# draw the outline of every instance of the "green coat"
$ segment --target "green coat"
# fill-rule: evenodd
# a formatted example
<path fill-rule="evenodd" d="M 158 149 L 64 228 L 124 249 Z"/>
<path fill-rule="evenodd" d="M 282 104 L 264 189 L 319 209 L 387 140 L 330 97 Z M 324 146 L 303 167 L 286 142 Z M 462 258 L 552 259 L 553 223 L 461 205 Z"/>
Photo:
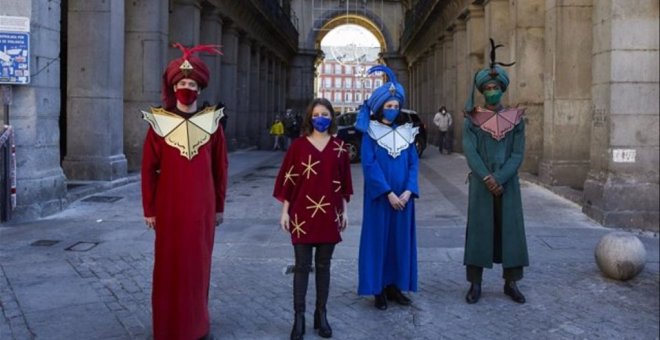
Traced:
<path fill-rule="evenodd" d="M 488 190 L 483 180 L 490 173 L 504 189 L 501 200 L 502 212 L 502 268 L 525 266 L 529 264 L 524 225 L 518 170 L 523 160 L 525 135 L 523 119 L 499 141 L 473 123 L 467 116 L 464 121 L 463 142 L 464 153 L 471 171 L 469 178 L 469 191 L 468 214 L 464 260 L 464 264 L 492 268 L 493 261 L 494 197 Z"/>

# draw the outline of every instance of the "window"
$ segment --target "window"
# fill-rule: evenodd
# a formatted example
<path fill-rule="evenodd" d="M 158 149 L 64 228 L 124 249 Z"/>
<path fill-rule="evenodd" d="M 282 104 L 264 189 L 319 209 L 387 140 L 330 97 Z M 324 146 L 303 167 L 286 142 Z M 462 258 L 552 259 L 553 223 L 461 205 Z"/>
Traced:
<path fill-rule="evenodd" d="M 362 79 L 357 79 L 359 80 L 356 80 L 355 86 L 357 89 L 361 89 L 363 84 L 362 85 L 363 81 Z"/>
<path fill-rule="evenodd" d="M 341 94 L 340 92 L 336 92 L 334 95 L 334 102 L 337 103 L 341 103 L 341 98 L 342 100 Z"/>
<path fill-rule="evenodd" d="M 356 93 L 355 96 L 355 101 L 358 103 L 362 103 L 363 99 L 362 101 L 362 94 L 360 93 Z"/>
<path fill-rule="evenodd" d="M 325 64 L 324 67 L 324 73 L 328 74 L 332 73 L 331 65 L 329 64 Z"/>
<path fill-rule="evenodd" d="M 341 80 L 343 79 L 339 78 L 335 78 L 334 80 L 335 86 L 333 87 L 337 88 L 341 88 Z"/>
<path fill-rule="evenodd" d="M 368 100 L 370 97 L 371 93 L 367 93 L 366 95 L 365 93 L 365 100 Z"/>
<path fill-rule="evenodd" d="M 352 93 L 348 92 L 346 93 L 345 94 L 345 102 L 348 103 L 352 102 Z"/>
<path fill-rule="evenodd" d="M 335 72 L 333 73 L 337 74 L 341 74 L 341 70 L 342 66 L 338 64 L 335 64 Z"/>
<path fill-rule="evenodd" d="M 353 74 L 353 66 L 346 66 L 345 69 L 345 74 Z"/>
<path fill-rule="evenodd" d="M 368 89 L 372 88 L 372 80 L 370 79 L 366 79 L 365 82 L 365 88 L 370 88 Z"/>
<path fill-rule="evenodd" d="M 375 82 L 375 87 L 379 87 L 382 86 L 382 79 L 376 79 Z"/>
<path fill-rule="evenodd" d="M 324 98 L 330 100 L 332 99 L 331 92 L 325 92 L 324 94 Z"/>
<path fill-rule="evenodd" d="M 332 79 L 330 77 L 326 77 L 325 79 L 324 77 L 324 88 L 331 88 L 332 86 Z"/>
<path fill-rule="evenodd" d="M 347 89 L 351 89 L 352 87 L 352 79 L 350 78 L 346 78 L 345 81 L 345 88 Z"/>

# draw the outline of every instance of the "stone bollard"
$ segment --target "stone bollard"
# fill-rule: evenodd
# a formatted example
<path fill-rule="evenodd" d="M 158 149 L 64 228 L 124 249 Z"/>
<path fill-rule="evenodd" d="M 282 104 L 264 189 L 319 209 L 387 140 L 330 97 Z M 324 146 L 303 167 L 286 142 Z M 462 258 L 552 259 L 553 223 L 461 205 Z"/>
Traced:
<path fill-rule="evenodd" d="M 646 259 L 646 251 L 644 246 L 640 240 L 634 235 L 624 232 L 612 232 L 603 236 L 596 247 L 595 252 L 595 259 L 599 268 L 607 277 L 618 280 L 624 281 L 633 278 L 644 268 Z"/>

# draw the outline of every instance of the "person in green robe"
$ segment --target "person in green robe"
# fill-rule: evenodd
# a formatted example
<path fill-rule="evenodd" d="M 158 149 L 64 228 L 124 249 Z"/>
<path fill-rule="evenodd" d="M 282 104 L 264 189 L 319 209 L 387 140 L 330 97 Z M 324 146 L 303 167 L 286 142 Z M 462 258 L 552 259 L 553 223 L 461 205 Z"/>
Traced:
<path fill-rule="evenodd" d="M 529 266 L 518 172 L 524 158 L 525 138 L 524 109 L 506 107 L 502 104 L 501 99 L 509 84 L 508 73 L 498 65 L 509 66 L 513 64 L 496 63 L 494 51 L 496 47 L 491 39 L 492 48 L 490 66 L 475 73 L 473 90 L 466 104 L 462 144 L 469 168 L 469 198 L 464 260 L 467 278 L 471 285 L 466 296 L 467 303 L 474 304 L 480 299 L 483 268 L 492 268 L 493 263 L 501 263 L 503 268 L 504 293 L 517 303 L 525 303 L 525 298 L 515 283 L 523 278 L 523 266 Z M 485 107 L 474 106 L 473 97 L 475 88 L 485 96 Z"/>

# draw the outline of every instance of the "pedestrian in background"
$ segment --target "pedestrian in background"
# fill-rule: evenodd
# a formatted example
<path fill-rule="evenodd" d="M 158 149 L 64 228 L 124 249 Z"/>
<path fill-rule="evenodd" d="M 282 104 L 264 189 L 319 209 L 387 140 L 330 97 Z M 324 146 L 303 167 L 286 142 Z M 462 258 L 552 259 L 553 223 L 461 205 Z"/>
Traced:
<path fill-rule="evenodd" d="M 215 230 L 217 224 L 222 223 L 227 182 L 228 161 L 223 130 L 218 122 L 222 116 L 222 110 L 210 106 L 200 110 L 197 106 L 197 97 L 209 82 L 209 70 L 202 60 L 192 54 L 200 51 L 221 53 L 212 46 L 204 45 L 187 49 L 176 43 L 183 53 L 183 57 L 171 61 L 164 72 L 162 90 L 163 108 L 152 108 L 150 112 L 143 112 L 144 118 L 150 124 L 144 144 L 141 173 L 142 177 L 142 198 L 145 220 L 148 228 L 155 230 L 155 254 L 152 298 L 153 336 L 154 340 L 173 339 L 211 339 L 208 305 L 208 297 Z M 187 134 L 192 128 L 195 134 Z"/>
<path fill-rule="evenodd" d="M 290 233 L 295 255 L 293 286 L 294 323 L 291 333 L 291 339 L 303 339 L 305 328 L 306 295 L 311 264 L 314 256 L 316 287 L 316 308 L 314 314 L 314 329 L 318 329 L 318 334 L 322 337 L 328 338 L 332 336 L 332 330 L 327 320 L 327 303 L 329 291 L 331 258 L 336 244 L 341 241 L 340 231 L 344 231 L 348 223 L 347 204 L 353 192 L 348 154 L 344 141 L 332 136 L 337 128 L 334 119 L 334 111 L 328 99 L 318 98 L 309 105 L 302 126 L 303 137 L 294 140 L 285 157 L 276 180 L 273 196 L 283 203 L 280 221 L 281 228 Z"/>
<path fill-rule="evenodd" d="M 451 113 L 447 112 L 446 107 L 442 106 L 435 115 L 433 121 L 434 125 L 436 125 L 439 131 L 438 145 L 439 151 L 441 154 L 445 149 L 447 154 L 451 154 L 452 150 L 451 136 L 450 132 L 453 124 L 453 121 Z"/>
<path fill-rule="evenodd" d="M 292 143 L 294 139 L 299 138 L 301 131 L 300 129 L 302 121 L 297 118 L 301 117 L 297 114 L 294 114 L 291 109 L 287 109 L 285 113 L 284 124 L 285 133 L 286 137 L 286 149 L 288 149 Z"/>
<path fill-rule="evenodd" d="M 275 114 L 275 119 L 270 129 L 270 134 L 274 137 L 274 141 L 273 150 L 284 150 L 283 145 L 284 127 L 283 123 L 280 118 L 279 114 Z"/>
<path fill-rule="evenodd" d="M 508 108 L 502 105 L 501 98 L 510 81 L 507 72 L 495 63 L 495 45 L 491 38 L 491 65 L 475 73 L 473 89 L 465 108 L 466 115 L 463 132 L 463 149 L 470 170 L 468 212 L 464 259 L 467 279 L 471 284 L 465 300 L 469 303 L 476 303 L 480 299 L 483 268 L 492 268 L 493 263 L 501 263 L 503 268 L 504 293 L 517 303 L 525 303 L 525 298 L 515 283 L 523 278 L 523 267 L 529 265 L 524 225 L 518 171 L 524 158 L 525 136 L 524 109 Z M 485 96 L 485 107 L 475 107 L 473 103 L 474 88 Z"/>
<path fill-rule="evenodd" d="M 361 148 L 361 158 L 364 177 L 364 203 L 359 255 L 359 278 L 358 295 L 375 295 L 375 307 L 382 310 L 387 309 L 387 300 L 392 300 L 401 305 L 411 305 L 411 300 L 401 291 L 417 291 L 417 259 L 415 213 L 414 199 L 418 197 L 418 157 L 414 143 L 418 128 L 412 125 L 400 110 L 405 101 L 404 88 L 398 83 L 393 71 L 381 64 L 370 68 L 369 73 L 380 71 L 388 75 L 389 81 L 375 90 L 362 106 L 357 118 L 356 128 L 363 133 Z"/>

